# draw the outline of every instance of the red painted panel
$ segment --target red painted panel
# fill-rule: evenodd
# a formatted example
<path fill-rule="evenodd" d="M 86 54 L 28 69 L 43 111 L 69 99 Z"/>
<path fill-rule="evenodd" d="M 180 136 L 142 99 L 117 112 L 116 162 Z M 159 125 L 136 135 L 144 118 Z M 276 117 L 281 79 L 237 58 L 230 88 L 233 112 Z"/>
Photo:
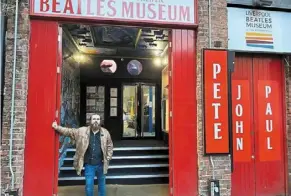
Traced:
<path fill-rule="evenodd" d="M 60 71 L 60 72 L 57 76 L 57 84 L 56 82 L 57 87 L 56 102 L 56 106 L 55 111 L 59 112 L 58 113 L 58 118 L 56 119 L 59 124 L 60 124 L 60 120 L 61 96 L 61 82 L 62 84 L 61 76 L 63 59 L 62 52 L 62 39 L 60 39 L 58 43 L 57 60 L 57 66 L 59 67 Z M 59 152 L 60 142 L 59 135 L 56 131 L 55 133 L 55 158 L 54 177 L 54 192 L 57 196 L 58 190 L 58 178 L 59 156 Z M 61 27 L 58 27 L 58 34 L 61 38 L 62 36 L 62 32 L 63 32 Z"/>
<path fill-rule="evenodd" d="M 232 80 L 232 102 L 233 108 L 232 106 L 233 124 L 233 154 L 235 162 L 251 162 L 252 158 L 252 149 L 251 116 L 250 93 L 250 82 L 247 80 Z"/>
<path fill-rule="evenodd" d="M 171 188 L 173 187 L 173 160 L 172 156 L 173 152 L 172 137 L 172 119 L 170 115 L 169 118 L 169 131 L 168 135 L 169 153 L 169 190 L 170 196 L 174 195 L 173 194 L 173 192 L 171 192 Z M 172 111 L 172 89 L 172 78 L 170 74 L 168 74 L 168 79 L 169 83 L 168 88 L 169 108 L 169 111 Z M 173 62 L 172 49 L 170 46 L 168 50 L 169 50 L 168 61 L 169 59 L 168 72 L 170 73 L 172 72 Z M 169 33 L 169 41 L 172 42 L 173 42 L 173 34 L 171 30 Z"/>
<path fill-rule="evenodd" d="M 225 153 L 229 153 L 229 142 L 228 109 L 228 74 L 227 51 L 225 50 L 204 50 L 203 58 L 204 64 L 204 107 L 205 113 L 204 117 L 205 121 L 205 154 L 219 153 L 223 154 Z"/>
<path fill-rule="evenodd" d="M 280 95 L 280 91 L 281 89 L 277 81 L 259 80 L 258 83 L 258 101 L 258 114 L 260 114 L 258 121 L 258 138 L 259 142 L 257 147 L 259 151 L 259 158 L 258 156 L 260 162 L 271 161 L 277 161 L 282 159 L 282 155 L 281 150 L 282 142 L 281 138 L 283 133 L 279 130 L 282 130 L 282 114 L 279 112 L 283 110 L 279 107 L 282 107 L 281 102 L 279 99 Z"/>
<path fill-rule="evenodd" d="M 283 95 L 284 88 L 282 75 L 283 69 L 282 60 L 278 57 L 254 57 L 253 61 L 254 77 L 254 121 L 256 124 L 255 128 L 256 136 L 256 160 L 255 164 L 256 184 L 256 196 L 264 196 L 285 195 L 285 188 L 286 184 L 284 152 L 283 132 L 285 132 L 284 119 L 284 114 L 283 110 L 284 106 Z M 269 101 L 272 105 L 274 116 L 270 116 L 266 117 L 266 98 L 264 98 L 265 92 L 261 85 L 265 86 L 266 84 L 271 85 L 273 92 L 278 95 L 272 95 L 272 100 Z M 272 119 L 277 122 L 273 124 L 274 133 L 265 133 L 266 129 L 266 119 Z M 272 136 L 273 142 L 271 145 L 275 145 L 274 149 L 276 148 L 278 154 L 271 152 L 269 152 L 264 148 L 269 147 L 266 139 Z"/>
<path fill-rule="evenodd" d="M 197 186 L 198 184 L 197 161 L 197 151 L 196 108 L 197 107 L 196 100 L 196 64 L 195 60 L 196 49 L 195 51 L 196 36 L 194 30 L 172 30 L 172 37 L 173 41 L 172 52 L 173 59 L 172 64 L 172 111 L 173 115 L 172 120 L 172 130 L 170 135 L 172 143 L 170 153 L 171 151 L 173 175 L 173 196 L 183 196 L 198 195 L 198 190 Z"/>
<path fill-rule="evenodd" d="M 248 56 L 236 56 L 235 62 L 234 71 L 232 75 L 232 97 L 233 135 L 233 147 L 234 169 L 232 175 L 232 196 L 255 196 L 255 184 L 254 165 L 254 161 L 251 157 L 254 152 L 253 145 L 254 147 L 254 138 L 251 134 L 253 127 L 253 114 L 252 110 L 253 106 L 252 87 L 252 57 Z M 243 150 L 237 146 L 237 139 L 241 140 L 243 137 Z M 240 103 L 243 110 L 241 117 L 240 115 L 241 109 L 239 105 Z M 241 89 L 240 95 L 242 96 L 238 96 L 239 88 Z M 243 129 L 238 129 L 243 123 Z M 242 97 L 239 100 L 238 97 Z M 243 133 L 240 132 L 243 130 Z M 237 85 L 241 85 L 240 87 Z M 236 109 L 238 110 L 236 113 Z"/>
<path fill-rule="evenodd" d="M 24 179 L 24 196 L 53 196 L 54 175 L 55 141 L 55 132 L 51 129 L 51 124 L 55 117 L 56 99 L 56 92 L 57 72 L 56 74 L 57 50 L 58 47 L 57 42 L 58 26 L 56 22 L 38 21 L 31 21 L 30 59 L 29 68 L 27 121 L 25 152 Z"/>

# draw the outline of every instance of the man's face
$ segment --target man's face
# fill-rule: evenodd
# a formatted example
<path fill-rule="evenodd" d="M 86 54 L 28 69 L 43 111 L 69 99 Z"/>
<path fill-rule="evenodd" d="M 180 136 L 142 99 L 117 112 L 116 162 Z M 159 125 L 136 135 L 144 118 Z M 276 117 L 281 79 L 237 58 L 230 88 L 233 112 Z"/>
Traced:
<path fill-rule="evenodd" d="M 91 120 L 91 126 L 95 128 L 100 127 L 100 125 L 101 119 L 99 115 L 92 115 Z"/>

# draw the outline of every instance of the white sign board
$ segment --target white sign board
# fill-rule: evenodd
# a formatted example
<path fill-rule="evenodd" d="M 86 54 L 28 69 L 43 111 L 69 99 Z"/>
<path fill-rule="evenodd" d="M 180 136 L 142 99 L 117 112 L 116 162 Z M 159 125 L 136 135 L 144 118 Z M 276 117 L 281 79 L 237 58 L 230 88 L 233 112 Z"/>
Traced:
<path fill-rule="evenodd" d="M 282 53 L 291 53 L 291 13 L 283 12 L 250 9 L 232 8 L 228 8 L 228 36 L 229 40 L 228 45 L 228 49 L 234 50 L 251 51 L 273 52 Z"/>
<path fill-rule="evenodd" d="M 154 23 L 171 24 L 192 25 L 196 25 L 195 17 L 196 11 L 195 0 L 127 0 L 31 0 L 32 9 L 31 11 L 31 15 L 48 16 L 88 19 L 111 20 L 141 22 Z"/>

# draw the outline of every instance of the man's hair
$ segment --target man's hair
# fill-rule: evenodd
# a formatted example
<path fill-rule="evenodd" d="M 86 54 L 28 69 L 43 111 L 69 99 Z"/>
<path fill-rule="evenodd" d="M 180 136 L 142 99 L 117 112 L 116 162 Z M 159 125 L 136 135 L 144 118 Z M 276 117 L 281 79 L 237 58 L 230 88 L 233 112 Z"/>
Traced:
<path fill-rule="evenodd" d="M 92 117 L 98 115 L 100 118 L 101 120 L 101 116 L 98 114 L 92 114 L 90 118 L 91 121 L 92 119 Z"/>

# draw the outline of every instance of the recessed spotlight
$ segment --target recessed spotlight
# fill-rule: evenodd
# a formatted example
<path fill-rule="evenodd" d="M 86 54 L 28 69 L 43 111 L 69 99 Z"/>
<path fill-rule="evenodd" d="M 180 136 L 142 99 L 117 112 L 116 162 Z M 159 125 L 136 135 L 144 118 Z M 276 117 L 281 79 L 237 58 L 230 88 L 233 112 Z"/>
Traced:
<path fill-rule="evenodd" d="M 154 60 L 154 64 L 157 66 L 161 66 L 162 62 L 161 58 L 155 58 Z"/>

